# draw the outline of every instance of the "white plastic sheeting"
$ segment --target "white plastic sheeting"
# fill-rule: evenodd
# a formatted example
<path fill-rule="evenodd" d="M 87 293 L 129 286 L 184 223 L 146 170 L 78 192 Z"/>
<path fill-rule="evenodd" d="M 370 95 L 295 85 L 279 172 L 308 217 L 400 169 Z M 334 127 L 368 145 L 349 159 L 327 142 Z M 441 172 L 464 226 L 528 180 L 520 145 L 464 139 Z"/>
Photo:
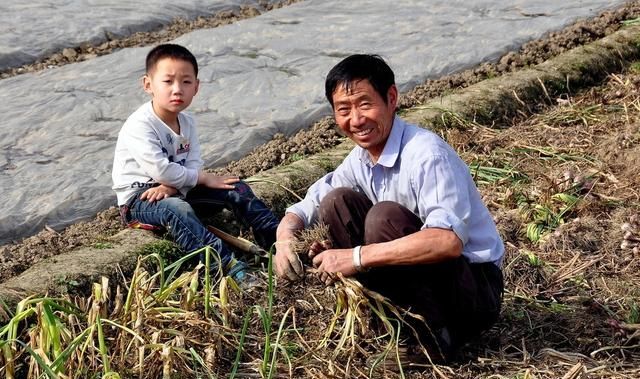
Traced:
<path fill-rule="evenodd" d="M 205 161 L 208 166 L 218 166 L 244 155 L 279 132 L 289 134 L 307 126 L 329 112 L 323 93 L 323 81 L 328 70 L 343 57 L 356 52 L 371 52 L 384 56 L 394 69 L 400 90 L 407 90 L 422 81 L 461 70 L 498 57 L 509 50 L 577 20 L 620 5 L 624 1 L 569 0 L 554 2 L 543 0 L 521 0 L 505 5 L 498 1 L 431 0 L 360 1 L 319 0 L 302 2 L 224 27 L 195 31 L 174 40 L 193 51 L 201 65 L 201 89 L 189 110 L 196 116 Z M 126 49 L 93 60 L 0 81 L 0 106 L 4 126 L 0 130 L 0 180 L 1 186 L 0 243 L 34 233 L 46 224 L 56 229 L 90 216 L 114 203 L 110 174 L 114 146 L 118 131 L 128 115 L 147 99 L 140 87 L 144 58 L 150 47 Z"/>
<path fill-rule="evenodd" d="M 0 70 L 28 63 L 66 47 L 75 47 L 84 42 L 101 43 L 113 37 L 127 36 L 139 31 L 146 31 L 169 23 L 176 18 L 193 19 L 198 16 L 212 14 L 222 11 L 238 9 L 242 5 L 256 5 L 259 0 L 184 0 L 173 2 L 162 0 L 128 1 L 121 0 L 34 0 L 30 1 L 3 1 L 0 5 Z M 274 3 L 270 0 L 264 3 Z"/>

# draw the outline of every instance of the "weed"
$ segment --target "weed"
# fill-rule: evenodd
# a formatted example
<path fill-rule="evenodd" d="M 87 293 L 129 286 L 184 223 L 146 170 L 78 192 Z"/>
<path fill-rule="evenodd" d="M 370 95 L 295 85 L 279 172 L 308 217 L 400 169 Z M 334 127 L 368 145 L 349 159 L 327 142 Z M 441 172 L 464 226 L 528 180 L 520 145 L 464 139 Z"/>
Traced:
<path fill-rule="evenodd" d="M 634 19 L 624 20 L 623 23 L 624 26 L 631 26 L 640 24 L 640 18 L 636 18 Z"/>
<path fill-rule="evenodd" d="M 294 153 L 289 159 L 290 162 L 295 162 L 301 160 L 305 158 L 305 155 L 303 154 L 298 153 Z"/>
<path fill-rule="evenodd" d="M 542 259 L 537 255 L 533 252 L 529 251 L 523 251 L 527 258 L 528 263 L 531 267 L 538 268 L 543 267 L 544 263 Z"/>
<path fill-rule="evenodd" d="M 634 62 L 629 66 L 629 70 L 633 73 L 640 73 L 640 62 Z"/>
<path fill-rule="evenodd" d="M 572 308 L 565 304 L 554 301 L 551 301 L 548 305 L 548 307 L 552 313 L 557 313 L 555 314 L 561 313 L 570 312 Z"/>
<path fill-rule="evenodd" d="M 113 248 L 113 244 L 112 243 L 104 242 L 97 242 L 93 244 L 92 247 L 96 249 L 109 249 Z"/>
<path fill-rule="evenodd" d="M 584 106 L 580 106 L 569 103 L 570 104 L 560 107 L 558 107 L 541 117 L 542 121 L 548 124 L 559 126 L 570 126 L 579 123 L 583 124 L 584 126 L 588 126 L 592 123 L 599 122 L 601 118 L 597 115 L 602 112 L 604 108 L 601 104 L 596 104 Z"/>
<path fill-rule="evenodd" d="M 626 318 L 626 322 L 630 324 L 639 324 L 640 322 L 640 307 L 637 303 L 633 302 L 629 305 L 629 307 L 628 314 Z"/>
<path fill-rule="evenodd" d="M 149 255 L 157 255 L 165 259 L 169 259 L 183 255 L 180 249 L 176 244 L 169 240 L 162 239 L 155 242 L 143 246 L 139 252 L 139 254 L 144 256 Z"/>
<path fill-rule="evenodd" d="M 567 218 L 580 200 L 580 197 L 566 193 L 558 193 L 551 196 L 547 202 L 540 204 L 533 204 L 533 206 L 526 204 L 521 204 L 521 210 L 526 218 L 530 219 L 526 226 L 526 235 L 529 240 L 533 242 L 539 242 L 545 234 L 555 229 L 566 222 Z"/>
<path fill-rule="evenodd" d="M 502 167 L 498 167 L 483 165 L 480 162 L 476 161 L 469 164 L 470 171 L 477 184 L 487 184 L 499 182 L 508 182 L 512 184 L 515 184 L 527 181 L 529 177 L 506 164 Z"/>

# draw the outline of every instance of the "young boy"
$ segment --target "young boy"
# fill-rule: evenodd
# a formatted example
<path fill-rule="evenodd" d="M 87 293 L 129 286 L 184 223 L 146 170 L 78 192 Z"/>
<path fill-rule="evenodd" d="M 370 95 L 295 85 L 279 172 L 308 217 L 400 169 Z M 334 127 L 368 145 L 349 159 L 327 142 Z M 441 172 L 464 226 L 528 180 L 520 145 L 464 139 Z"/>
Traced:
<path fill-rule="evenodd" d="M 219 253 L 224 272 L 240 282 L 246 279 L 246 264 L 235 259 L 231 250 L 218 238 L 206 229 L 198 217 L 216 212 L 225 207 L 231 209 L 238 218 L 253 228 L 254 235 L 264 248 L 268 249 L 275 240 L 275 232 L 279 221 L 263 202 L 256 197 L 248 186 L 236 176 L 217 176 L 203 171 L 199 145 L 193 118 L 182 112 L 190 105 L 199 88 L 198 67 L 195 57 L 183 46 L 172 44 L 162 44 L 151 50 L 146 57 L 146 73 L 143 79 L 143 89 L 151 96 L 151 100 L 140 107 L 126 120 L 118 136 L 113 165 L 112 178 L 123 221 L 130 226 L 149 224 L 166 228 L 180 247 L 187 252 L 209 245 Z"/>

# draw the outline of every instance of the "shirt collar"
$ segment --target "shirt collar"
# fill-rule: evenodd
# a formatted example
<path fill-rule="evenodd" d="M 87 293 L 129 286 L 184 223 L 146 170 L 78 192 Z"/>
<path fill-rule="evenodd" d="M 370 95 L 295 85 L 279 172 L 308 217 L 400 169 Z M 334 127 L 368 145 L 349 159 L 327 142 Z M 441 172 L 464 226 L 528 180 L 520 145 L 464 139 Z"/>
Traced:
<path fill-rule="evenodd" d="M 389 135 L 384 148 L 376 164 L 386 167 L 393 167 L 395 164 L 399 155 L 402 141 L 402 137 L 404 132 L 405 124 L 398 116 L 394 116 L 394 120 L 391 131 Z M 374 165 L 366 149 L 360 148 L 360 160 L 371 168 Z"/>

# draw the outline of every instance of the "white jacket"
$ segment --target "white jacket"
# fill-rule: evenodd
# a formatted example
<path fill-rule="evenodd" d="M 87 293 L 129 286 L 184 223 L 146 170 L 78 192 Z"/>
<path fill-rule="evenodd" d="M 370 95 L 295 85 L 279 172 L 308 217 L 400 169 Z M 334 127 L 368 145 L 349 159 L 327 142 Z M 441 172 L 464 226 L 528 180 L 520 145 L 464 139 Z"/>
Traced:
<path fill-rule="evenodd" d="M 176 188 L 183 196 L 197 184 L 198 173 L 203 164 L 200 154 L 200 149 L 193 117 L 183 113 L 178 114 L 181 134 L 177 134 L 156 115 L 150 100 L 137 109 L 125 122 L 119 133 L 115 151 L 112 173 L 113 188 L 117 195 L 118 205 L 123 205 L 137 192 L 144 188 L 150 188 L 160 183 Z"/>

